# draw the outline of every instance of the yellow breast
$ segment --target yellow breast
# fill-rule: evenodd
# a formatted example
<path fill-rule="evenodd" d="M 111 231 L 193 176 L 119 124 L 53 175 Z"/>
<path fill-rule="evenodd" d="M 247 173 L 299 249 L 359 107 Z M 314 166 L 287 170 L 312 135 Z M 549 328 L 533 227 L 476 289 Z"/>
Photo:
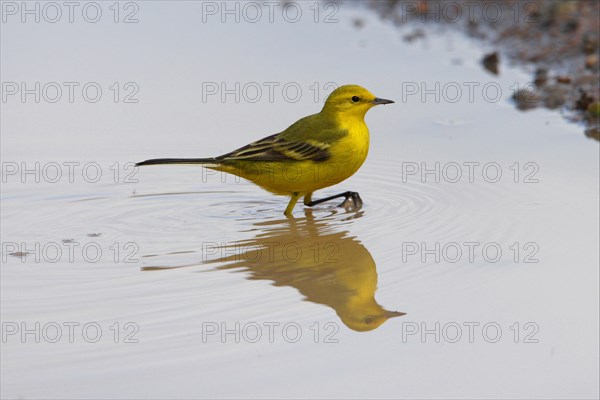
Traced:
<path fill-rule="evenodd" d="M 348 135 L 341 139 L 332 149 L 332 156 L 329 161 L 334 165 L 339 172 L 337 175 L 341 181 L 353 175 L 362 165 L 366 159 L 369 148 L 369 130 L 363 118 L 340 118 L 339 123 L 342 129 L 347 131 Z"/>

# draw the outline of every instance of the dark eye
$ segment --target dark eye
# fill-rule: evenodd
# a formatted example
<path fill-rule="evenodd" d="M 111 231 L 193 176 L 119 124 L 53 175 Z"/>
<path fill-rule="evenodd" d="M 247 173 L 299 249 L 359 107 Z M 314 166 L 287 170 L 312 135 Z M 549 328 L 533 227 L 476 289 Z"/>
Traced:
<path fill-rule="evenodd" d="M 364 319 L 364 322 L 368 325 L 370 325 L 373 321 L 374 320 L 370 317 L 368 317 Z"/>
<path fill-rule="evenodd" d="M 353 96 L 352 99 L 353 102 L 357 102 L 361 99 L 357 96 Z"/>

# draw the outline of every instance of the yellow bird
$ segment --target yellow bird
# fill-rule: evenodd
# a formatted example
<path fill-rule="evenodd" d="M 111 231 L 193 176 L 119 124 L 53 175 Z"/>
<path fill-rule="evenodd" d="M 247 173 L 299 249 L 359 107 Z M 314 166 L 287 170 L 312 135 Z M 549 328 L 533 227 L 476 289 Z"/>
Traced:
<path fill-rule="evenodd" d="M 304 195 L 304 204 L 308 207 L 343 196 L 345 201 L 339 206 L 345 206 L 348 201 L 352 201 L 354 208 L 361 208 L 362 201 L 358 193 L 349 191 L 318 200 L 311 200 L 314 191 L 340 183 L 354 174 L 366 159 L 369 147 L 369 131 L 364 119 L 366 112 L 375 105 L 395 103 L 393 101 L 375 97 L 371 92 L 358 85 L 346 85 L 338 88 L 329 95 L 322 110 L 318 113 L 302 118 L 280 133 L 269 136 L 221 156 L 210 158 L 175 158 L 153 159 L 137 163 L 136 166 L 165 164 L 200 164 L 208 168 L 229 173 L 244 178 L 277 195 L 292 196 L 283 214 L 290 216 L 299 198 Z"/>
<path fill-rule="evenodd" d="M 172 254 L 165 254 L 169 264 L 142 267 L 142 271 L 152 271 L 179 268 L 195 267 L 217 263 L 217 269 L 244 271 L 245 278 L 251 280 L 269 280 L 276 287 L 290 287 L 299 291 L 307 301 L 327 306 L 333 309 L 345 325 L 353 330 L 362 332 L 376 329 L 389 319 L 405 315 L 404 312 L 386 310 L 376 300 L 378 277 L 376 263 L 369 251 L 359 240 L 347 231 L 337 231 L 326 219 L 318 220 L 313 217 L 312 210 L 304 210 L 306 218 L 296 219 L 288 218 L 277 221 L 272 220 L 255 223 L 253 229 L 257 234 L 252 238 L 219 244 L 215 243 L 202 248 L 202 260 L 178 265 L 171 265 Z M 181 257 L 186 259 L 198 249 L 181 253 Z M 147 260 L 157 260 L 161 260 L 161 256 Z"/>

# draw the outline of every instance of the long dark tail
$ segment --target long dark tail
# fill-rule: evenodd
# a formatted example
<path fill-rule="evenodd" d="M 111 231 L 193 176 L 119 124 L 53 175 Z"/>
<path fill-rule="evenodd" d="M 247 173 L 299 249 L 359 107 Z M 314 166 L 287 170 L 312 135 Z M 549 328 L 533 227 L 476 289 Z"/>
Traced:
<path fill-rule="evenodd" d="M 214 158 L 163 158 L 159 159 L 152 159 L 139 162 L 134 165 L 138 166 L 152 165 L 171 164 L 217 164 L 220 162 Z"/>

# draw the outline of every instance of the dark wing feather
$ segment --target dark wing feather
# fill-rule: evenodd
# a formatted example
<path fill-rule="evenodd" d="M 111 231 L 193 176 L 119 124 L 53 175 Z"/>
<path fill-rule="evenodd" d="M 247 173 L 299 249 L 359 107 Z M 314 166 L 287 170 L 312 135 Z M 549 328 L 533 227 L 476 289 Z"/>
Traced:
<path fill-rule="evenodd" d="M 306 161 L 308 160 L 320 162 L 329 159 L 331 155 L 329 151 L 330 144 L 312 140 L 309 142 L 305 141 L 287 140 L 279 134 L 275 134 L 218 157 L 216 159 L 224 162 L 231 161 Z"/>

